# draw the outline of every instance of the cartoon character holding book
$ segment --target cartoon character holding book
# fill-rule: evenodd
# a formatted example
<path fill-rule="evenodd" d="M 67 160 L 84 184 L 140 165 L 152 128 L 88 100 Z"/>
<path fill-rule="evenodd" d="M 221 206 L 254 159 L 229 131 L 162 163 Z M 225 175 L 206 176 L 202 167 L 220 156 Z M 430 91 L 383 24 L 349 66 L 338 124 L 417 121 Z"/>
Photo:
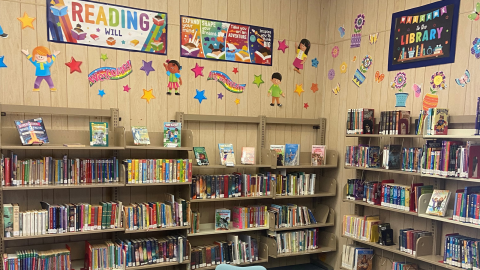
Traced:
<path fill-rule="evenodd" d="M 169 79 L 167 95 L 171 95 L 172 88 L 173 89 L 175 89 L 175 95 L 181 95 L 178 91 L 179 87 L 182 85 L 182 81 L 181 77 L 180 72 L 182 68 L 177 60 L 167 60 L 164 64 L 164 66 L 167 72 L 166 73 Z"/>
<path fill-rule="evenodd" d="M 272 78 L 271 80 L 273 84 L 268 91 L 268 96 L 272 95 L 272 103 L 269 105 L 273 106 L 275 105 L 275 101 L 280 108 L 282 105 L 279 100 L 280 96 L 285 97 L 285 95 L 279 86 L 281 82 L 282 78 L 282 75 L 279 73 L 277 72 L 272 74 Z"/>
<path fill-rule="evenodd" d="M 296 54 L 297 54 L 295 59 L 293 63 L 294 68 L 294 72 L 295 71 L 300 74 L 300 70 L 302 69 L 308 55 L 311 44 L 309 40 L 307 39 L 302 39 L 299 44 L 297 48 L 297 46 L 297 43 L 294 44 L 297 49 Z"/>
<path fill-rule="evenodd" d="M 40 85 L 44 79 L 47 83 L 51 91 L 57 91 L 52 80 L 51 75 L 50 68 L 53 64 L 56 59 L 56 56 L 61 53 L 58 51 L 54 51 L 52 55 L 49 49 L 43 46 L 37 46 L 32 52 L 32 54 L 29 54 L 28 50 L 21 50 L 26 55 L 28 60 L 36 67 L 35 75 L 37 76 L 35 82 L 33 91 L 39 91 Z"/>

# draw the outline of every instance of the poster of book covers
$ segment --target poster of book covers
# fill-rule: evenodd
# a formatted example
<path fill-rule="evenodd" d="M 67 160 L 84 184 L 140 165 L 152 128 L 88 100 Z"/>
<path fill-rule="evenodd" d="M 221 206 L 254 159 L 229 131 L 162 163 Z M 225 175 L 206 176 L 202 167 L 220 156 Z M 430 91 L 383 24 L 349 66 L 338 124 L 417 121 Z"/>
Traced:
<path fill-rule="evenodd" d="M 181 56 L 186 57 L 237 62 L 255 64 L 268 66 L 272 66 L 272 44 L 274 37 L 274 33 L 273 29 L 269 28 L 218 21 L 185 16 L 181 16 Z"/>
<path fill-rule="evenodd" d="M 84 0 L 46 0 L 47 8 L 47 28 L 48 40 L 52 42 L 77 44 L 80 45 L 95 46 L 132 51 L 138 51 L 166 55 L 167 53 L 167 14 L 163 12 L 144 10 Z"/>
<path fill-rule="evenodd" d="M 393 14 L 390 37 L 389 58 L 388 71 L 394 70 L 405 69 L 449 63 L 453 63 L 455 60 L 456 39 L 459 9 L 459 0 L 446 0 Z"/>

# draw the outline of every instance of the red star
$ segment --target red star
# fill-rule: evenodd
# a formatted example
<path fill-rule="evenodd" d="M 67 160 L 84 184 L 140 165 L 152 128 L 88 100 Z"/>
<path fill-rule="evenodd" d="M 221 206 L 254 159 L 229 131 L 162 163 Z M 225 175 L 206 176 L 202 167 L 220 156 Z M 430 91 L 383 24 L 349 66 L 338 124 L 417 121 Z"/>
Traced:
<path fill-rule="evenodd" d="M 238 68 L 235 67 L 233 70 L 233 73 L 237 74 L 238 72 Z"/>
<path fill-rule="evenodd" d="M 304 103 L 304 108 L 307 109 L 308 109 L 309 106 L 308 103 Z"/>
<path fill-rule="evenodd" d="M 83 63 L 81 61 L 77 61 L 73 58 L 75 57 L 71 57 L 71 61 L 67 63 L 64 64 L 70 68 L 70 74 L 71 74 L 76 71 L 80 73 L 81 73 L 80 65 Z"/>
<path fill-rule="evenodd" d="M 312 93 L 316 93 L 317 90 L 318 92 L 318 84 L 312 83 L 311 90 L 314 92 Z"/>

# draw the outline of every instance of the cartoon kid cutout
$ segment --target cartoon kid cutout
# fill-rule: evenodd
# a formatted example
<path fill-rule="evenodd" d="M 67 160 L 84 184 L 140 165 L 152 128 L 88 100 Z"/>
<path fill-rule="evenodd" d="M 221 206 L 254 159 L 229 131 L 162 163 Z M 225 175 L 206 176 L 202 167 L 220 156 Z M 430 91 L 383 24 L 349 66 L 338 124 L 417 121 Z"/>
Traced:
<path fill-rule="evenodd" d="M 182 68 L 177 60 L 167 60 L 164 64 L 164 66 L 167 72 L 166 73 L 169 79 L 167 95 L 171 95 L 172 88 L 173 89 L 175 89 L 175 95 L 181 95 L 178 91 L 179 88 L 182 83 L 180 72 Z"/>
<path fill-rule="evenodd" d="M 51 77 L 50 67 L 51 67 L 56 59 L 56 56 L 61 53 L 58 51 L 54 51 L 52 55 L 49 49 L 43 46 L 37 46 L 32 52 L 32 54 L 29 54 L 28 50 L 21 50 L 26 55 L 28 60 L 37 68 L 35 72 L 36 78 L 33 91 L 39 91 L 40 84 L 44 80 L 46 81 L 51 91 L 56 91 L 57 89 L 55 87 Z"/>

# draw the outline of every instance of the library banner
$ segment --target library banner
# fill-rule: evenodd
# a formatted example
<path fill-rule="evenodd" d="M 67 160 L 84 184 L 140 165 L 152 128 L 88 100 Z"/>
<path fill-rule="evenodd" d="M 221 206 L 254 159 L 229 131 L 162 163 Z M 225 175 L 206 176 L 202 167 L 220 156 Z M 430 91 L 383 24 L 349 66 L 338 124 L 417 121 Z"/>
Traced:
<path fill-rule="evenodd" d="M 84 0 L 46 0 L 47 8 L 47 30 L 48 40 L 52 42 L 77 44 L 82 45 L 93 46 L 132 51 L 138 51 L 165 55 L 167 52 L 167 14 L 162 12 L 150 11 L 127 7 Z"/>
<path fill-rule="evenodd" d="M 219 21 L 186 16 L 181 16 L 181 56 L 186 57 L 235 62 L 255 64 L 268 66 L 272 66 L 272 44 L 274 36 L 274 30 L 269 28 Z"/>

